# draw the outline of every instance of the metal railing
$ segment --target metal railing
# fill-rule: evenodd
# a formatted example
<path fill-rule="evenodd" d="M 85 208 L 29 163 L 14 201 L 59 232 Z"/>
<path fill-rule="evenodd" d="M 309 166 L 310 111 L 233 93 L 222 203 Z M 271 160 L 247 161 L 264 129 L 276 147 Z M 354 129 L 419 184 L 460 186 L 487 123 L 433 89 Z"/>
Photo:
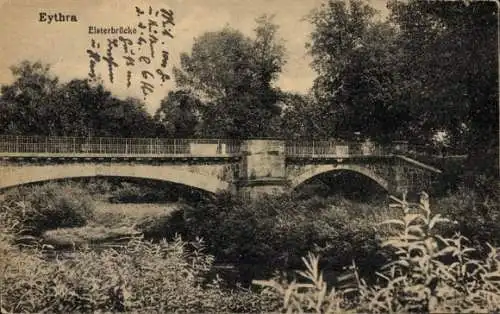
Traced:
<path fill-rule="evenodd" d="M 31 136 L 0 136 L 0 154 L 7 155 L 99 155 L 106 156 L 110 155 L 133 156 L 143 155 L 152 156 L 206 156 L 237 155 L 249 149 L 245 141 L 225 139 L 181 139 L 159 138 L 123 138 L 101 137 L 53 137 Z M 287 157 L 335 157 L 384 156 L 395 154 L 414 156 L 423 155 L 432 156 L 447 153 L 425 146 L 410 145 L 405 141 L 394 142 L 384 145 L 368 141 L 360 142 L 349 142 L 332 140 L 324 141 L 285 141 L 275 140 L 267 145 L 266 149 L 278 152 L 284 152 Z"/>
<path fill-rule="evenodd" d="M 0 136 L 0 152 L 11 154 L 47 154 L 70 155 L 177 155 L 204 156 L 232 155 L 240 153 L 240 145 L 238 141 L 217 139 L 186 139 L 142 138 L 80 137 L 50 137 L 28 136 Z"/>
<path fill-rule="evenodd" d="M 451 147 L 438 147 L 431 145 L 410 144 L 404 141 L 396 141 L 385 144 L 380 144 L 373 142 L 320 141 L 287 141 L 286 146 L 286 155 L 290 157 L 348 157 L 371 156 L 378 156 L 401 155 L 412 157 L 451 158 L 464 158 L 468 154 L 462 149 Z"/>
<path fill-rule="evenodd" d="M 382 145 L 371 142 L 351 142 L 329 141 L 307 141 L 303 142 L 286 142 L 286 155 L 292 157 L 344 157 L 367 156 L 384 156 L 396 153 L 405 153 L 408 149 L 407 144 L 398 142 L 387 145 Z"/>

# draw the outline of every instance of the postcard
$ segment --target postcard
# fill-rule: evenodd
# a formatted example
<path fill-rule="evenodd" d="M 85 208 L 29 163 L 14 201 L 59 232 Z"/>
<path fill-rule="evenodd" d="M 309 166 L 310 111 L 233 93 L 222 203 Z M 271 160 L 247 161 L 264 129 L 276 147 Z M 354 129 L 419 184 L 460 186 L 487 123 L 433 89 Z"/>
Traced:
<path fill-rule="evenodd" d="M 500 311 L 500 212 L 498 188 L 498 5 L 493 1 L 301 0 L 0 0 L 0 313 L 54 312 L 207 313 L 390 313 L 411 312 L 446 313 Z"/>

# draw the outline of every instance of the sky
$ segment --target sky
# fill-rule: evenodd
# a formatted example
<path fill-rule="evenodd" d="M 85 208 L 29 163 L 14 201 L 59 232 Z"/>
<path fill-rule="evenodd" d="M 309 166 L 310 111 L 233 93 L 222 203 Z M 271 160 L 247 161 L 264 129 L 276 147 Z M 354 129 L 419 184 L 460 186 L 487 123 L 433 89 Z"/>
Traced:
<path fill-rule="evenodd" d="M 88 52 L 92 39 L 103 46 L 95 50 L 105 57 L 108 38 L 120 35 L 89 34 L 89 26 L 104 27 L 133 27 L 140 30 L 137 26 L 140 20 L 146 15 L 150 5 L 154 12 L 162 8 L 173 10 L 175 26 L 170 27 L 173 38 L 165 36 L 159 38 L 164 45 L 157 44 L 157 53 L 148 66 L 153 70 L 160 67 L 161 59 L 160 48 L 167 49 L 169 53 L 169 60 L 163 69 L 163 73 L 172 74 L 173 66 L 178 66 L 180 53 L 190 51 L 195 38 L 208 31 L 217 31 L 228 25 L 251 37 L 255 24 L 255 18 L 263 14 L 274 15 L 274 21 L 279 27 L 279 35 L 284 41 L 287 52 L 287 62 L 277 84 L 283 90 L 303 93 L 309 90 L 316 75 L 310 67 L 311 60 L 305 47 L 312 29 L 311 24 L 304 19 L 311 10 L 320 6 L 323 0 L 130 0 L 0 0 L 0 20 L 2 24 L 0 31 L 0 84 L 9 84 L 14 80 L 9 67 L 24 60 L 39 61 L 51 65 L 51 72 L 64 82 L 77 78 L 87 78 L 89 74 L 90 58 Z M 136 97 L 144 100 L 149 111 L 154 112 L 159 106 L 161 99 L 167 95 L 168 91 L 176 89 L 173 78 L 164 82 L 157 78 L 153 79 L 148 76 L 146 81 L 156 86 L 145 98 L 139 84 L 143 68 L 127 66 L 119 51 L 114 55 L 117 66 L 114 71 L 114 83 L 109 82 L 107 65 L 103 60 L 95 65 L 95 72 L 103 78 L 104 84 L 113 94 L 122 97 Z M 64 15 L 76 15 L 77 22 L 48 22 L 48 16 L 44 21 L 40 21 L 40 14 L 54 15 L 60 12 Z M 370 0 L 371 5 L 383 14 L 387 12 L 385 0 Z M 136 5 L 146 11 L 145 15 L 137 18 Z M 131 86 L 127 87 L 127 69 L 131 69 Z M 135 34 L 132 38 L 137 39 L 140 34 Z"/>

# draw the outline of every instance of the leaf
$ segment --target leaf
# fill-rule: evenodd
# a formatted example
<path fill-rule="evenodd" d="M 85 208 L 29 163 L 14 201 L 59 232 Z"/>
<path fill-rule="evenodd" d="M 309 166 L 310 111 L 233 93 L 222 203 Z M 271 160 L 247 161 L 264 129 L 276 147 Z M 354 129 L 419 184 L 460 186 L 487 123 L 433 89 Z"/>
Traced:
<path fill-rule="evenodd" d="M 273 288 L 274 289 L 281 294 L 285 294 L 285 290 L 276 282 L 272 280 L 253 280 L 252 282 L 253 284 L 265 287 Z"/>
<path fill-rule="evenodd" d="M 323 304 L 324 299 L 327 289 L 326 283 L 325 285 L 324 283 L 322 290 L 317 293 L 317 297 L 318 299 L 316 305 L 316 309 L 319 313 L 321 309 L 321 305 Z"/>
<path fill-rule="evenodd" d="M 449 246 L 442 249 L 434 254 L 433 253 L 433 257 L 441 256 L 445 256 L 451 254 L 455 255 L 457 251 L 458 252 L 459 252 L 458 248 L 457 248 L 453 246 Z"/>
<path fill-rule="evenodd" d="M 473 252 L 478 251 L 474 248 L 466 248 L 462 250 L 462 254 L 466 255 L 466 254 L 470 252 Z"/>
<path fill-rule="evenodd" d="M 428 253 L 427 247 L 422 244 L 423 243 L 418 242 L 417 243 L 413 243 L 408 246 L 408 252 L 410 253 L 413 251 L 418 251 L 425 257 Z M 424 258 L 422 257 L 418 256 L 420 257 L 418 258 Z"/>
<path fill-rule="evenodd" d="M 387 265 L 387 266 L 392 265 L 398 265 L 403 267 L 408 268 L 410 267 L 410 263 L 406 260 L 399 259 L 401 260 L 397 260 L 392 262 Z"/>
<path fill-rule="evenodd" d="M 377 224 L 378 225 L 393 224 L 402 225 L 400 226 L 405 226 L 405 222 L 403 220 L 393 219 L 389 219 L 391 220 L 386 220 L 382 222 Z"/>
<path fill-rule="evenodd" d="M 416 234 L 417 237 L 422 237 L 426 234 L 425 233 L 422 228 L 422 226 L 418 225 L 407 226 L 406 231 L 407 233 L 411 233 Z"/>
<path fill-rule="evenodd" d="M 406 248 L 408 245 L 409 244 L 405 241 L 398 239 L 390 239 L 392 240 L 387 240 L 382 242 L 381 245 L 383 247 L 387 246 L 391 246 L 399 248 Z"/>
<path fill-rule="evenodd" d="M 450 220 L 445 218 L 441 218 L 441 214 L 438 214 L 434 216 L 429 223 L 429 230 L 433 228 L 437 223 L 443 223 L 450 222 Z"/>
<path fill-rule="evenodd" d="M 448 245 L 451 243 L 453 243 L 453 240 L 446 238 L 444 238 L 440 235 L 435 235 L 434 237 L 440 240 L 443 244 Z"/>
<path fill-rule="evenodd" d="M 295 291 L 294 283 L 288 287 L 288 288 L 285 292 L 283 304 L 284 303 L 284 308 L 288 307 L 290 299 L 290 298 Z"/>
<path fill-rule="evenodd" d="M 419 214 L 406 214 L 404 218 L 405 223 L 408 225 L 409 225 L 413 222 L 418 220 L 419 219 L 423 219 L 421 220 L 425 221 L 425 217 Z"/>

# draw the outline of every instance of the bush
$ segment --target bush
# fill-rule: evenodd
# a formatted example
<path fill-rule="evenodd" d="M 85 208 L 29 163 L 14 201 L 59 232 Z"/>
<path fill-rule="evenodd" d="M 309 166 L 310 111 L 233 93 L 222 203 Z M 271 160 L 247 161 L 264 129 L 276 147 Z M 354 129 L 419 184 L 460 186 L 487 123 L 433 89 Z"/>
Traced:
<path fill-rule="evenodd" d="M 90 196 L 85 190 L 73 185 L 52 183 L 48 183 L 40 186 L 27 187 L 19 188 L 7 194 L 2 204 L 2 210 L 9 219 L 18 221 L 16 227 L 16 231 L 24 234 L 39 235 L 47 230 L 58 228 L 73 227 L 77 227 L 85 225 L 89 219 L 93 217 L 94 213 L 94 204 Z"/>
<path fill-rule="evenodd" d="M 72 258 L 48 260 L 39 252 L 22 252 L 0 240 L 0 270 L 2 278 L 1 300 L 2 312 L 41 312 L 62 313 L 85 312 L 179 312 L 213 313 L 226 312 L 253 312 L 272 311 L 276 309 L 271 302 L 256 294 L 241 290 L 226 291 L 219 288 L 219 283 L 215 281 L 207 285 L 202 284 L 204 276 L 212 266 L 213 258 L 203 253 L 203 243 L 198 241 L 192 244 L 184 242 L 178 238 L 170 244 L 164 241 L 154 244 L 136 239 L 131 241 L 119 250 L 107 249 L 99 252 L 91 251 L 74 252 Z M 190 253 L 186 249 L 191 246 Z"/>
<path fill-rule="evenodd" d="M 200 199 L 205 192 L 202 192 L 198 190 L 184 187 L 173 183 L 155 182 L 140 180 L 133 180 L 130 182 L 122 182 L 116 185 L 116 189 L 111 192 L 110 201 L 116 203 L 145 203 L 154 202 L 169 203 L 182 201 L 186 200 L 187 201 L 195 202 Z"/>
<path fill-rule="evenodd" d="M 500 260 L 495 248 L 489 245 L 490 252 L 484 260 L 471 259 L 471 253 L 476 250 L 468 246 L 468 239 L 458 233 L 451 237 L 442 237 L 435 228 L 438 224 L 451 222 L 438 214 L 433 216 L 430 209 L 428 198 L 425 194 L 415 213 L 406 204 L 402 204 L 402 208 L 405 213 L 404 219 L 398 220 L 390 220 L 385 223 L 400 225 L 400 233 L 385 241 L 383 245 L 394 247 L 397 251 L 397 260 L 384 266 L 385 272 L 379 276 L 385 281 L 382 285 L 371 287 L 362 282 L 360 286 L 361 296 L 364 308 L 371 312 L 436 312 L 445 313 L 482 312 L 500 310 Z"/>
<path fill-rule="evenodd" d="M 309 251 L 314 243 L 313 251 L 325 257 L 320 261 L 323 265 L 335 270 L 340 270 L 354 258 L 358 259 L 369 273 L 373 264 L 373 268 L 385 261 L 385 253 L 379 250 L 378 239 L 375 231 L 365 219 L 352 217 L 350 213 L 344 209 L 334 206 L 328 206 L 326 202 L 315 199 L 304 201 L 297 201 L 285 196 L 264 198 L 256 202 L 247 202 L 228 194 L 222 194 L 213 199 L 209 199 L 184 209 L 184 217 L 187 234 L 191 237 L 203 237 L 206 241 L 210 252 L 220 261 L 238 265 L 244 284 L 248 284 L 251 279 L 267 277 L 276 270 L 298 269 L 301 264 L 301 257 Z"/>
<path fill-rule="evenodd" d="M 93 196 L 102 197 L 100 196 L 106 195 L 112 192 L 114 187 L 112 183 L 108 179 L 102 178 L 89 178 L 89 179 L 82 181 L 84 182 L 80 185 L 83 187 Z"/>
<path fill-rule="evenodd" d="M 332 287 L 328 287 L 327 283 L 324 279 L 323 274 L 319 269 L 319 258 L 313 254 L 309 253 L 307 258 L 302 258 L 303 262 L 306 266 L 306 270 L 297 272 L 301 278 L 307 282 L 289 282 L 278 275 L 274 278 L 270 280 L 254 280 L 253 284 L 264 288 L 260 293 L 268 298 L 281 300 L 281 312 L 292 313 L 346 313 L 346 309 L 350 307 L 347 300 L 345 291 L 337 290 Z"/>
<path fill-rule="evenodd" d="M 307 282 L 297 283 L 274 279 L 266 281 L 255 281 L 254 283 L 264 287 L 263 294 L 282 298 L 282 311 L 291 312 L 310 312 L 333 313 L 337 312 L 402 313 L 461 313 L 470 312 L 475 313 L 496 312 L 500 311 L 500 252 L 490 245 L 486 258 L 474 260 L 469 254 L 475 250 L 467 245 L 467 239 L 458 233 L 452 237 L 443 237 L 438 232 L 437 225 L 450 222 L 439 215 L 432 216 L 428 201 L 424 194 L 419 207 L 411 208 L 405 203 L 400 204 L 405 214 L 403 218 L 389 220 L 384 223 L 396 225 L 400 231 L 382 244 L 396 250 L 396 258 L 385 265 L 378 274 L 381 280 L 376 284 L 367 284 L 365 280 L 360 279 L 356 268 L 353 277 L 357 279 L 358 285 L 355 289 L 350 288 L 338 290 L 328 288 L 319 269 L 317 256 L 309 255 L 309 259 L 303 259 L 308 271 L 299 273 Z"/>
<path fill-rule="evenodd" d="M 498 198 L 492 198 L 482 197 L 470 189 L 461 188 L 456 192 L 436 201 L 435 208 L 437 208 L 437 212 L 449 218 L 455 224 L 448 224 L 441 226 L 441 232 L 448 236 L 452 236 L 455 232 L 459 232 L 472 241 L 473 246 L 481 252 L 489 250 L 484 244 L 488 242 L 495 246 L 500 246 L 500 207 L 498 202 Z"/>
<path fill-rule="evenodd" d="M 122 186 L 115 191 L 114 190 L 113 196 L 109 200 L 115 203 L 130 203 L 139 202 L 143 198 L 145 193 L 144 188 L 130 183 L 124 182 L 120 185 Z"/>
<path fill-rule="evenodd" d="M 172 239 L 178 234 L 182 235 L 186 235 L 184 216 L 182 210 L 176 210 L 170 213 L 157 216 L 148 216 L 144 218 L 139 222 L 134 227 L 143 234 L 146 239 L 157 241 L 163 239 Z"/>

